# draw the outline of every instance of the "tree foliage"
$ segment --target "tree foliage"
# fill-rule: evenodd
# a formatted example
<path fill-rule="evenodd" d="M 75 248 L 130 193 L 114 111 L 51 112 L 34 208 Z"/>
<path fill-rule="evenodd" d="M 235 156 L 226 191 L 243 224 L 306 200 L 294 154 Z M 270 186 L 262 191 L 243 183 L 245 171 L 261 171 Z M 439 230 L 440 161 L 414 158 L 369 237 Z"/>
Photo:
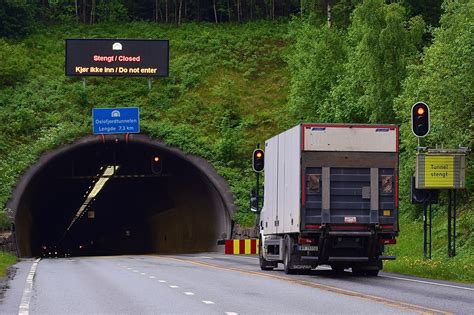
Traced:
<path fill-rule="evenodd" d="M 381 0 L 368 0 L 354 9 L 352 17 L 352 22 L 348 30 L 348 59 L 340 76 L 338 84 L 332 91 L 329 101 L 333 109 L 333 121 L 384 123 L 396 123 L 396 118 L 393 109 L 393 100 L 401 91 L 401 84 L 406 75 L 406 66 L 415 60 L 418 46 L 420 46 L 424 27 L 423 21 L 417 17 L 410 19 L 406 16 L 404 7 L 396 3 L 386 4 Z"/>
<path fill-rule="evenodd" d="M 416 101 L 425 101 L 431 108 L 431 130 L 429 135 L 423 139 L 423 145 L 428 147 L 443 146 L 447 148 L 455 148 L 461 146 L 474 147 L 474 49 L 474 2 L 466 0 L 461 1 L 447 1 L 444 6 L 445 13 L 442 17 L 440 27 L 434 30 L 434 43 L 425 50 L 421 63 L 410 66 L 408 76 L 404 83 L 403 93 L 395 100 L 395 108 L 398 118 L 402 123 L 401 133 L 404 167 L 403 174 L 404 184 L 408 183 L 409 177 L 414 171 L 414 155 L 416 143 L 415 138 L 411 135 L 410 122 L 410 108 Z M 467 186 L 469 190 L 473 190 L 474 164 L 472 159 L 468 166 Z"/>
<path fill-rule="evenodd" d="M 327 120 L 328 112 L 332 110 L 325 105 L 330 92 L 335 85 L 338 77 L 343 70 L 343 66 L 345 59 L 345 54 L 343 40 L 343 34 L 335 28 L 329 28 L 325 26 L 316 26 L 309 19 L 304 21 L 295 20 L 290 30 L 289 38 L 295 38 L 295 43 L 287 59 L 291 77 L 289 102 L 293 115 L 299 119 L 305 121 L 316 119 Z"/>
<path fill-rule="evenodd" d="M 31 30 L 34 19 L 33 18 L 34 6 L 29 4 L 25 1 L 5 0 L 0 0 L 0 37 L 15 38 L 25 36 Z"/>

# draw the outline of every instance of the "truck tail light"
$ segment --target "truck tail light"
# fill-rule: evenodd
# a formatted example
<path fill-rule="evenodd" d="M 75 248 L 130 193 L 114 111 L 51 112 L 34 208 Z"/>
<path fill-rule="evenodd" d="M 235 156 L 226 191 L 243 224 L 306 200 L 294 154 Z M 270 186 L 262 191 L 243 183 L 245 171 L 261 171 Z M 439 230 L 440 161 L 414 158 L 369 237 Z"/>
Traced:
<path fill-rule="evenodd" d="M 316 240 L 308 238 L 304 238 L 300 236 L 298 239 L 298 244 L 300 245 L 311 244 L 316 243 Z"/>
<path fill-rule="evenodd" d="M 310 229 L 320 229 L 321 226 L 316 224 L 307 224 L 306 223 L 305 228 Z"/>
<path fill-rule="evenodd" d="M 396 244 L 396 239 L 381 239 L 379 240 L 380 244 L 381 245 Z"/>

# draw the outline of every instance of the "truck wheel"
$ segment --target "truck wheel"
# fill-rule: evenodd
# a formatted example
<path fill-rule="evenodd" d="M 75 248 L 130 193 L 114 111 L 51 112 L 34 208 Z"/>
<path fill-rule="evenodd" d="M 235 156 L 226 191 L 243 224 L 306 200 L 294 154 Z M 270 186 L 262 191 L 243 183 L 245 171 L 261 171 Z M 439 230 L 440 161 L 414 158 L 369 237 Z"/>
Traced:
<path fill-rule="evenodd" d="M 295 273 L 295 269 L 291 267 L 293 267 L 292 256 L 292 252 L 293 244 L 291 237 L 287 236 L 286 239 L 285 243 L 284 262 L 284 270 L 286 274 L 293 274 Z"/>
<path fill-rule="evenodd" d="M 276 267 L 274 263 L 267 261 L 263 256 L 263 252 L 262 243 L 260 239 L 259 244 L 259 262 L 261 270 L 267 271 L 272 270 Z"/>

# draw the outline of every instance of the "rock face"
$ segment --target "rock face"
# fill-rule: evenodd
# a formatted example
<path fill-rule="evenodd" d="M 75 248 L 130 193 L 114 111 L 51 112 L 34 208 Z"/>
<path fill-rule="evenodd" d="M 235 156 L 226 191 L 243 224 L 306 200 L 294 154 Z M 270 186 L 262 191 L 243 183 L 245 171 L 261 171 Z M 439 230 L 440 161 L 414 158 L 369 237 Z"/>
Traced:
<path fill-rule="evenodd" d="M 0 251 L 16 253 L 16 244 L 15 244 L 13 235 L 11 231 L 4 231 L 0 232 Z"/>
<path fill-rule="evenodd" d="M 251 228 L 246 228 L 239 226 L 241 225 L 236 224 L 233 228 L 232 235 L 232 239 L 241 239 L 258 238 L 258 231 L 257 227 Z"/>

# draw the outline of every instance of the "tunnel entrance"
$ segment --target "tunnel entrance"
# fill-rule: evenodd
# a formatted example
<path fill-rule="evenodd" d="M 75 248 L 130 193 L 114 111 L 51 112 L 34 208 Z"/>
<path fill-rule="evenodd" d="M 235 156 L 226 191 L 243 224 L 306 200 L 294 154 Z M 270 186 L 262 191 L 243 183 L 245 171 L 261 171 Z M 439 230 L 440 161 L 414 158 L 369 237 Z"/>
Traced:
<path fill-rule="evenodd" d="M 142 135 L 118 136 L 91 136 L 44 155 L 39 162 L 28 170 L 19 182 L 7 207 L 13 211 L 17 244 L 20 256 L 25 257 L 47 255 L 52 251 L 62 255 L 106 255 L 160 253 L 186 253 L 212 251 L 216 250 L 218 239 L 229 237 L 231 232 L 231 219 L 234 209 L 232 196 L 224 179 L 220 177 L 208 162 L 198 157 L 186 155 L 182 152 Z"/>

